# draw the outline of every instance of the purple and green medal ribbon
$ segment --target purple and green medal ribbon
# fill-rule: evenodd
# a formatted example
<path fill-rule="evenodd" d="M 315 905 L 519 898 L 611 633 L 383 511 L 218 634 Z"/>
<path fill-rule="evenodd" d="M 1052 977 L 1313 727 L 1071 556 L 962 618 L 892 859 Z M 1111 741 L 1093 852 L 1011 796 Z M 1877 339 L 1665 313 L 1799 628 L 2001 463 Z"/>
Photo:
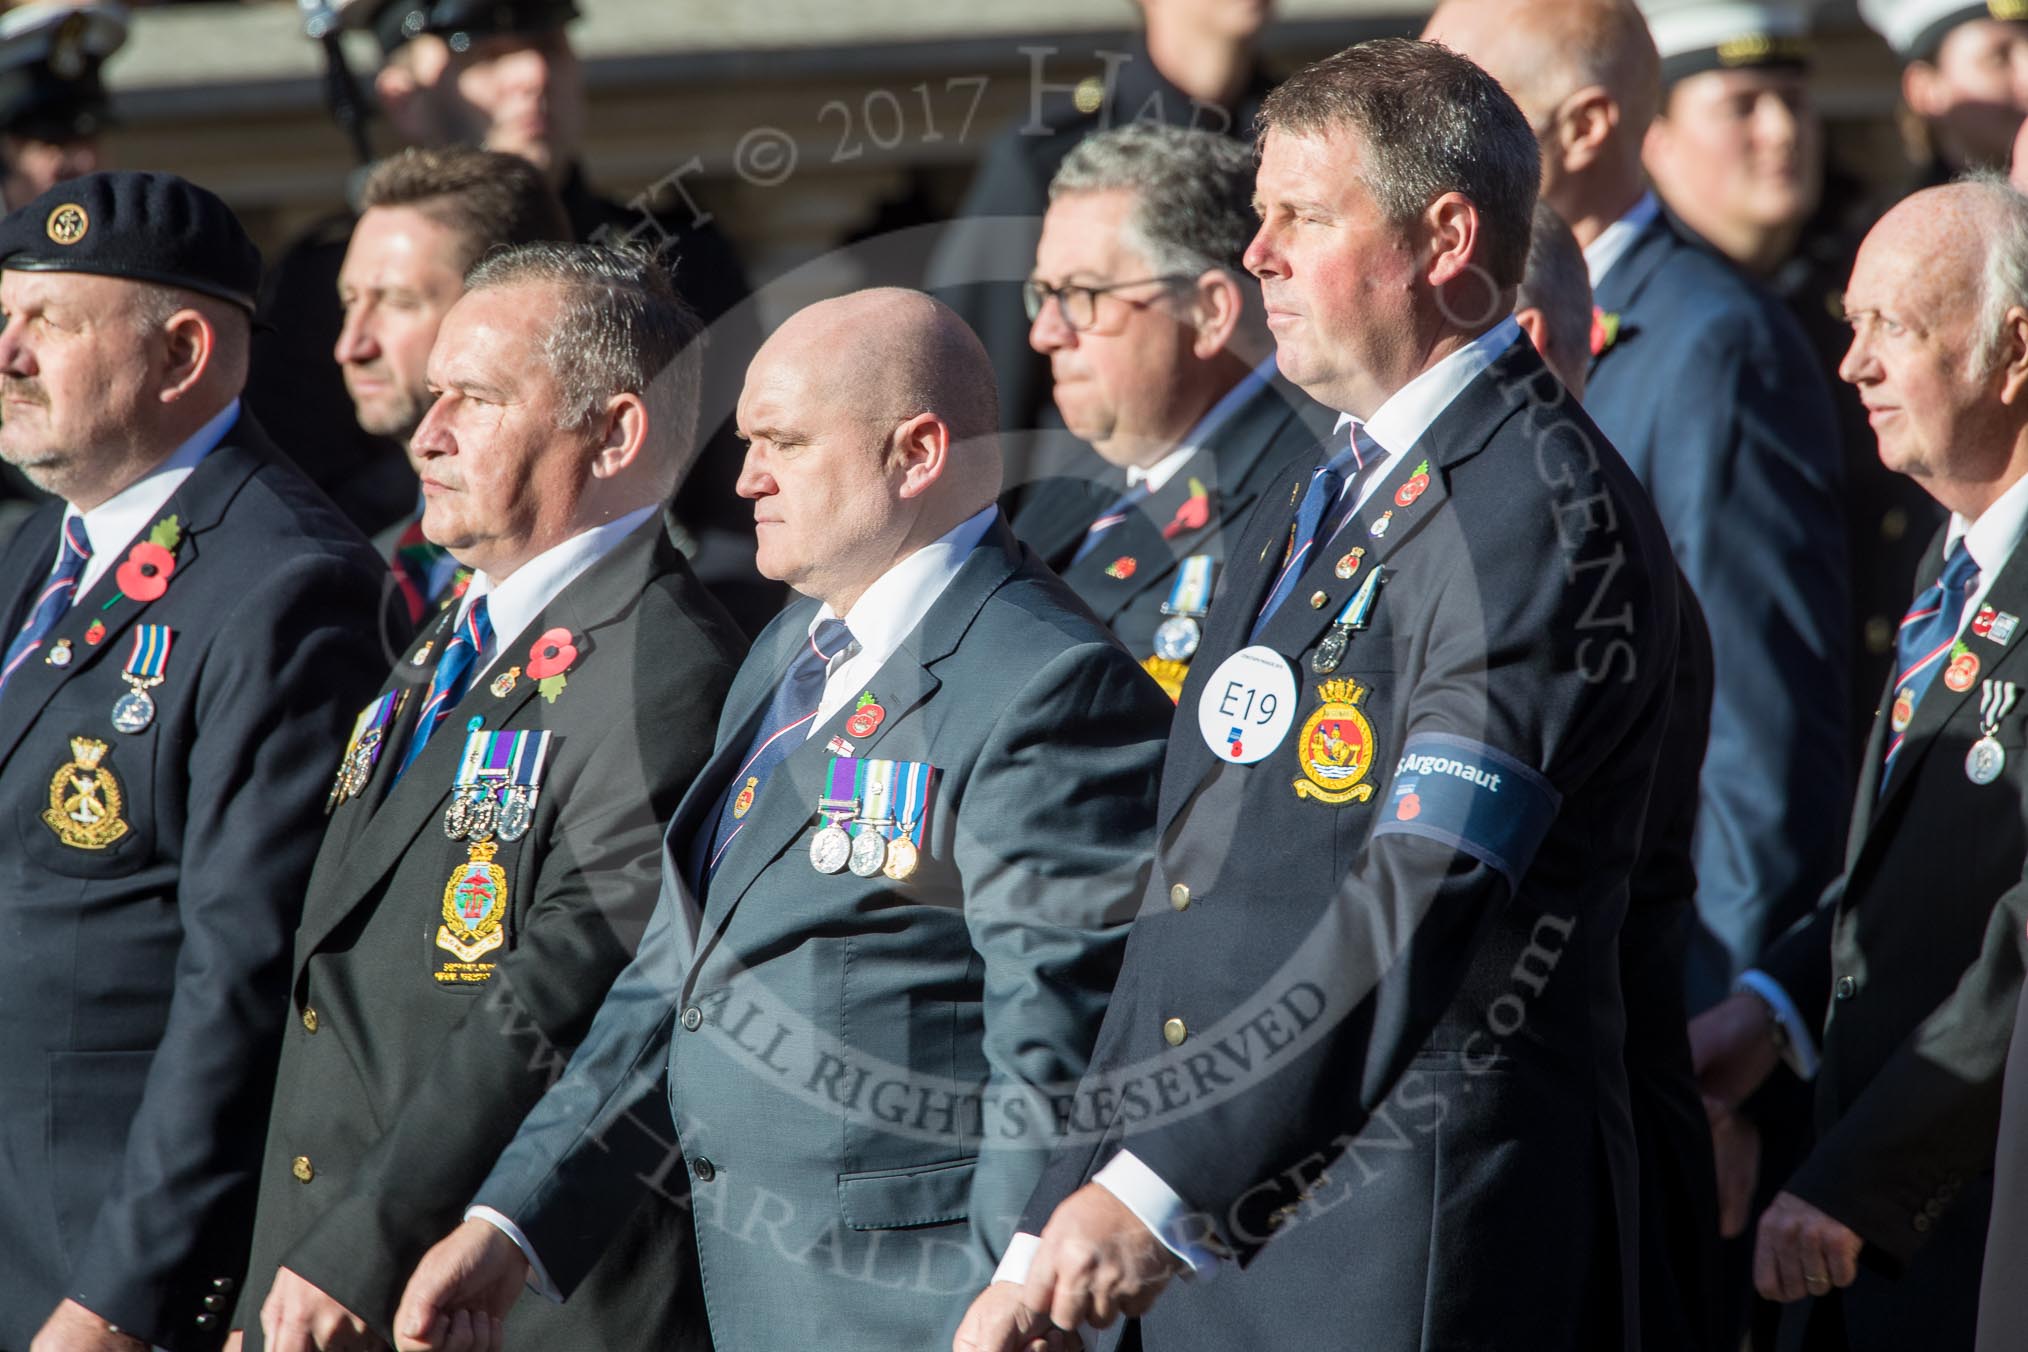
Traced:
<path fill-rule="evenodd" d="M 136 625 L 131 648 L 124 667 L 125 673 L 142 685 L 151 685 L 159 681 L 165 670 L 173 640 L 173 631 L 170 626 L 157 624 Z"/>
<path fill-rule="evenodd" d="M 352 741 L 353 749 L 364 748 L 366 752 L 365 769 L 369 770 L 376 764 L 386 740 L 385 733 L 393 719 L 404 691 L 393 691 L 379 697 L 363 711 L 359 718 Z"/>
<path fill-rule="evenodd" d="M 827 791 L 817 810 L 826 821 L 834 821 L 855 837 L 864 830 L 877 828 L 888 840 L 904 836 L 920 849 L 923 842 L 927 807 L 935 773 L 934 767 L 924 762 L 876 760 L 846 757 L 832 757 L 825 779 Z M 848 811 L 854 819 L 846 821 Z"/>
<path fill-rule="evenodd" d="M 461 757 L 456 786 L 461 787 L 484 784 L 490 792 L 499 793 L 511 787 L 528 789 L 531 799 L 538 788 L 551 735 L 549 731 L 528 730 L 511 732 L 475 730 L 468 734 Z"/>
<path fill-rule="evenodd" d="M 865 762 L 857 758 L 833 756 L 829 764 L 826 775 L 826 795 L 819 805 L 819 813 L 826 821 L 844 825 L 849 833 L 856 834 L 856 824 L 846 825 L 848 818 L 857 815 L 862 799 L 865 777 Z"/>

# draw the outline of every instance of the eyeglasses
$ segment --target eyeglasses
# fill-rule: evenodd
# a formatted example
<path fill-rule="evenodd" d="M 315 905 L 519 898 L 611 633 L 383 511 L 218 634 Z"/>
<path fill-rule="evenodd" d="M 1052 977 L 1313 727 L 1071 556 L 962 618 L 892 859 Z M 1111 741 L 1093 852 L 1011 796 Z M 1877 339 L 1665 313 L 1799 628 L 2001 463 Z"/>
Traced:
<path fill-rule="evenodd" d="M 1080 331 L 1092 328 L 1097 323 L 1097 298 L 1129 287 L 1159 283 L 1165 286 L 1174 286 L 1196 281 L 1194 274 L 1168 274 L 1146 278 L 1116 282 L 1094 287 L 1074 285 L 1055 287 L 1030 279 L 1022 284 L 1022 293 L 1025 311 L 1031 322 L 1038 318 L 1048 300 L 1056 300 L 1064 320 L 1071 329 Z"/>

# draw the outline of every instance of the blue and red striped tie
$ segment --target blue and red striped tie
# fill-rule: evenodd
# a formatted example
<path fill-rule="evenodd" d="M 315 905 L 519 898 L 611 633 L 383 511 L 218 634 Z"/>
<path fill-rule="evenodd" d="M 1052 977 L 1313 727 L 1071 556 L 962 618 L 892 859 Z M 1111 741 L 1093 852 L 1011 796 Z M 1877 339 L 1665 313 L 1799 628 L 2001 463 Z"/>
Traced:
<path fill-rule="evenodd" d="M 854 642 L 846 622 L 832 617 L 818 623 L 788 668 L 739 767 L 727 787 L 711 839 L 710 852 L 699 859 L 693 849 L 693 865 L 701 864 L 702 878 L 692 876 L 699 895 L 741 827 L 741 820 L 778 764 L 808 739 L 810 725 L 819 710 L 830 663 Z M 741 794 L 749 790 L 746 809 L 736 807 Z"/>
<path fill-rule="evenodd" d="M 1095 549 L 1101 540 L 1124 521 L 1150 494 L 1146 479 L 1126 492 L 1092 522 L 1072 559 L 1072 563 L 1079 561 Z"/>
<path fill-rule="evenodd" d="M 1258 614 L 1248 641 L 1256 639 L 1272 615 L 1294 591 L 1309 557 L 1320 542 L 1328 542 L 1344 525 L 1357 501 L 1356 487 L 1367 470 L 1383 463 L 1386 457 L 1377 444 L 1363 434 L 1356 420 L 1341 431 L 1345 445 L 1314 471 L 1298 507 L 1290 535 L 1284 563 Z"/>
<path fill-rule="evenodd" d="M 0 662 L 0 691 L 4 691 L 8 678 L 38 650 L 50 631 L 67 612 L 73 602 L 79 581 L 92 555 L 91 545 L 81 517 L 71 513 L 63 520 L 58 561 L 37 596 L 21 629 L 7 649 L 4 660 Z"/>
<path fill-rule="evenodd" d="M 1978 583 L 1979 571 L 1960 536 L 1936 582 L 1922 592 L 1902 620 L 1898 634 L 1890 718 L 1901 721 L 1897 711 L 1904 709 L 1910 717 L 1956 642 L 1965 603 Z M 1884 787 L 1907 730 L 1905 721 L 1900 730 L 1890 726 L 1880 784 Z"/>
<path fill-rule="evenodd" d="M 424 703 L 419 713 L 409 746 L 392 783 L 396 783 L 417 758 L 433 733 L 466 692 L 479 655 L 490 645 L 493 635 L 485 596 L 475 599 L 439 659 Z"/>

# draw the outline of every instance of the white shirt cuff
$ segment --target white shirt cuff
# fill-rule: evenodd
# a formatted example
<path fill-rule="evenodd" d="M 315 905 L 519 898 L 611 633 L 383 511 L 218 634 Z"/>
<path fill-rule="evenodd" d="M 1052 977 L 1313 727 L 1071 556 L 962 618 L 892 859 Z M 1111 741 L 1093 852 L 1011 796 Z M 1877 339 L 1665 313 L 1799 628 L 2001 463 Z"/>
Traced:
<path fill-rule="evenodd" d="M 1767 1003 L 1788 1036 L 1788 1046 L 1781 1051 L 1781 1058 L 1799 1077 L 1807 1081 L 1813 1079 L 1820 1065 L 1814 1030 L 1806 1022 L 1785 990 L 1768 973 L 1751 968 L 1740 975 L 1735 988 L 1752 992 Z"/>
<path fill-rule="evenodd" d="M 993 1282 L 1011 1282 L 1018 1285 L 1025 1283 L 1027 1275 L 1040 1244 L 1039 1236 L 1026 1232 L 1018 1232 L 1013 1235 L 993 1277 Z"/>
<path fill-rule="evenodd" d="M 507 1236 L 521 1252 L 530 1265 L 527 1286 L 552 1302 L 562 1304 L 563 1296 L 550 1278 L 544 1266 L 527 1238 L 512 1219 L 488 1206 L 473 1205 L 463 1214 L 466 1220 L 478 1219 L 490 1224 Z"/>
<path fill-rule="evenodd" d="M 1214 1273 L 1218 1265 L 1218 1256 L 1205 1242 L 1211 1238 L 1208 1227 L 1162 1179 L 1128 1150 L 1122 1150 L 1094 1175 L 1093 1181 L 1108 1190 L 1139 1219 L 1162 1244 L 1189 1266 L 1191 1274 L 1201 1277 Z"/>

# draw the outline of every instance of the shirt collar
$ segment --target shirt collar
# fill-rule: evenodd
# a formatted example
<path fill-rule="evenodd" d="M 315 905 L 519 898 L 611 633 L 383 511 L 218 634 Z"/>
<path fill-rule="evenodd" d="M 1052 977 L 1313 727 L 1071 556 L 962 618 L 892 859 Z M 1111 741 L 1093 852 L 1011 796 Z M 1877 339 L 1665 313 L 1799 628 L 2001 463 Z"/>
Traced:
<path fill-rule="evenodd" d="M 1960 514 L 1953 513 L 1947 531 L 1944 554 L 1946 559 L 1958 541 L 1962 539 L 1984 582 L 1990 583 L 2011 556 L 2028 530 L 2028 474 L 2011 486 L 1975 520 L 1968 520 Z"/>
<path fill-rule="evenodd" d="M 1159 492 L 1181 469 L 1231 418 L 1235 411 L 1277 375 L 1275 355 L 1271 354 L 1249 372 L 1219 399 L 1182 439 L 1176 448 L 1153 466 L 1145 468 L 1130 466 L 1126 471 L 1127 488 L 1131 489 L 1145 482 L 1150 494 Z"/>
<path fill-rule="evenodd" d="M 1517 322 L 1510 316 L 1429 368 L 1391 395 L 1364 425 L 1365 435 L 1391 456 L 1405 453 L 1419 441 L 1436 418 L 1522 334 Z M 1335 428 L 1340 431 L 1357 420 L 1342 412 Z"/>
<path fill-rule="evenodd" d="M 984 508 L 930 544 L 903 558 L 866 589 L 844 617 L 858 651 L 854 660 L 876 670 L 899 648 L 953 579 L 996 517 L 997 505 Z M 812 635 L 820 622 L 839 617 L 828 602 L 822 605 L 808 626 Z"/>
<path fill-rule="evenodd" d="M 1641 232 L 1660 214 L 1660 204 L 1653 191 L 1646 191 L 1626 214 L 1603 230 L 1583 251 L 1592 287 L 1596 289 L 1614 266 L 1629 250 Z"/>
<path fill-rule="evenodd" d="M 457 622 L 462 623 L 472 604 L 482 596 L 487 599 L 488 617 L 495 637 L 487 664 L 514 641 L 560 593 L 658 510 L 654 505 L 639 508 L 596 527 L 581 532 L 539 554 L 515 570 L 507 579 L 496 583 L 483 570 L 475 570 L 459 606 Z"/>
<path fill-rule="evenodd" d="M 67 504 L 66 517 L 80 517 L 94 554 L 81 577 L 75 594 L 81 598 L 118 562 L 127 544 L 149 525 L 203 459 L 216 447 L 240 414 L 240 402 L 236 397 L 139 480 L 85 513 Z"/>

